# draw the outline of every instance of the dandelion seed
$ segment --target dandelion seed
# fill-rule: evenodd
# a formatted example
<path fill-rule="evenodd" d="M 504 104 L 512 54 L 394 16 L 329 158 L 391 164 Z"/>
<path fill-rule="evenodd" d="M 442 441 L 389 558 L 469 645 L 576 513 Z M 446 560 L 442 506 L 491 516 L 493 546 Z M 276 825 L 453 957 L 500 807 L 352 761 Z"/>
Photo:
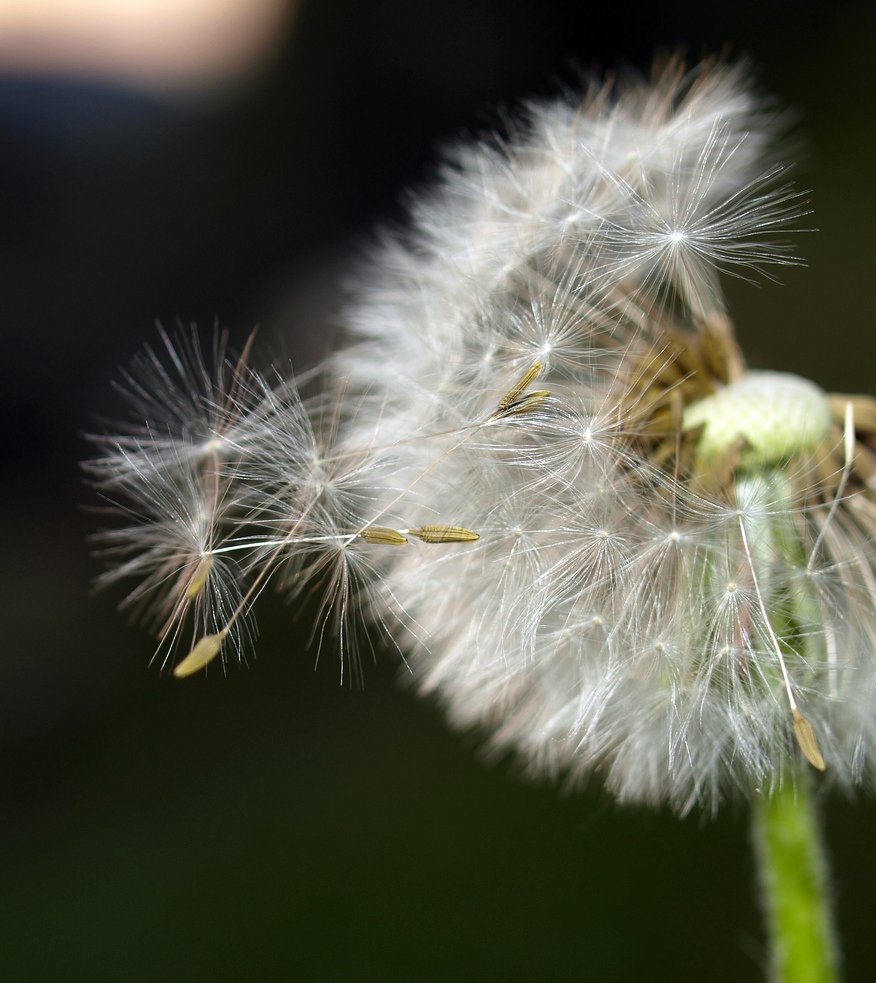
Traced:
<path fill-rule="evenodd" d="M 204 556 L 196 569 L 188 586 L 185 592 L 186 599 L 191 600 L 197 597 L 206 584 L 213 566 L 213 555 Z"/>
<path fill-rule="evenodd" d="M 792 714 L 795 737 L 804 755 L 811 765 L 820 771 L 825 771 L 826 765 L 819 747 L 818 741 L 811 723 L 802 715 L 798 709 L 794 708 Z"/>
<path fill-rule="evenodd" d="M 371 526 L 361 531 L 358 535 L 367 542 L 376 544 L 400 546 L 408 542 L 407 538 L 400 532 L 391 528 L 375 526 Z"/>
<path fill-rule="evenodd" d="M 547 398 L 551 395 L 549 390 L 539 390 L 528 393 L 505 406 L 496 413 L 496 418 L 505 418 L 516 415 L 533 412 L 541 408 Z"/>
<path fill-rule="evenodd" d="M 193 674 L 203 668 L 216 658 L 220 651 L 227 635 L 227 630 L 201 638 L 187 656 L 176 665 L 173 671 L 173 675 L 178 678 L 183 678 Z"/>
<path fill-rule="evenodd" d="M 496 415 L 502 415 L 511 405 L 515 403 L 525 390 L 534 380 L 542 369 L 543 365 L 540 361 L 536 361 L 529 368 L 502 398 L 499 403 L 496 411 Z"/>
<path fill-rule="evenodd" d="M 407 530 L 408 533 L 426 543 L 432 544 L 473 542 L 480 538 L 478 533 L 460 526 L 435 524 L 431 524 L 414 529 Z"/>

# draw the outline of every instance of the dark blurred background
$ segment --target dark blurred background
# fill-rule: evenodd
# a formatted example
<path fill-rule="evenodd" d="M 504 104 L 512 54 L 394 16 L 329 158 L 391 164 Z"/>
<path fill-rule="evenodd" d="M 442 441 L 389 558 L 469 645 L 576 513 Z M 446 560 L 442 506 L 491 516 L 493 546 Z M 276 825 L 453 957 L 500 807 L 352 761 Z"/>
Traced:
<path fill-rule="evenodd" d="M 335 663 L 305 650 L 306 618 L 266 598 L 260 605 L 261 638 L 253 665 L 179 683 L 148 668 L 152 640 L 114 612 L 119 596 L 92 596 L 89 583 L 101 568 L 89 554 L 92 494 L 80 485 L 81 431 L 124 411 L 109 382 L 163 321 L 226 326 L 238 346 L 258 323 L 262 348 L 307 364 L 322 352 L 343 297 L 341 283 L 368 250 L 374 225 L 403 218 L 403 190 L 429 179 L 440 145 L 493 123 L 496 106 L 553 90 L 580 70 L 628 63 L 646 69 L 655 48 L 752 55 L 764 89 L 794 110 L 807 155 L 797 180 L 813 190 L 815 233 L 801 243 L 810 268 L 783 272 L 784 286 L 731 284 L 732 309 L 753 364 L 801 372 L 833 390 L 874 390 L 873 257 L 874 6 L 869 3 L 562 3 L 543 0 L 252 2 L 247 17 L 264 19 L 249 32 L 233 20 L 188 34 L 171 20 L 123 41 L 80 20 L 47 27 L 0 12 L 0 395 L 8 436 L 3 450 L 0 689 L 2 756 L 0 851 L 0 971 L 6 980 L 756 980 L 765 963 L 745 810 L 728 808 L 714 821 L 617 808 L 598 791 L 572 797 L 523 781 L 512 764 L 488 769 L 477 755 L 478 739 L 448 732 L 437 710 L 400 686 L 390 656 L 369 669 L 364 692 L 341 688 Z M 825 809 L 849 980 L 871 979 L 875 805 L 828 799 Z M 30 15 L 58 5 L 31 0 Z"/>

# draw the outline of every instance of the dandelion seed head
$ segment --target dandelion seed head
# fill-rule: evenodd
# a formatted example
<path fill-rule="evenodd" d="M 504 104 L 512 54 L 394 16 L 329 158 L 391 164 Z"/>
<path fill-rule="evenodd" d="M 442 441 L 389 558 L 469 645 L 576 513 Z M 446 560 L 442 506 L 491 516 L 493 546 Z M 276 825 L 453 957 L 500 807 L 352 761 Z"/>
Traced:
<path fill-rule="evenodd" d="M 496 748 L 516 748 L 537 774 L 565 773 L 573 783 L 598 773 L 622 801 L 668 802 L 681 811 L 783 781 L 795 753 L 818 760 L 791 710 L 800 705 L 834 781 L 849 788 L 862 775 L 862 742 L 874 753 L 858 722 L 844 735 L 836 719 L 841 700 L 860 701 L 849 674 L 872 671 L 873 657 L 851 624 L 874 624 L 873 600 L 863 583 L 873 579 L 874 503 L 867 497 L 864 455 L 851 473 L 844 463 L 842 425 L 828 396 L 806 379 L 747 369 L 726 316 L 719 272 L 750 277 L 796 259 L 781 237 L 807 210 L 771 147 L 777 120 L 748 89 L 741 66 L 711 66 L 685 73 L 676 62 L 653 82 L 593 90 L 582 103 L 536 104 L 508 141 L 464 148 L 414 217 L 405 242 L 422 263 L 415 291 L 378 258 L 351 323 L 361 343 L 336 357 L 337 372 L 350 379 L 385 353 L 386 318 L 422 342 L 416 363 L 393 358 L 392 402 L 403 417 L 431 405 L 419 428 L 425 433 L 450 417 L 434 408 L 458 404 L 457 383 L 510 391 L 509 407 L 523 400 L 526 387 L 551 392 L 532 415 L 502 412 L 485 432 L 472 411 L 458 447 L 436 464 L 436 444 L 419 442 L 411 459 L 418 500 L 449 511 L 482 537 L 465 555 L 395 556 L 383 576 L 401 605 L 424 630 L 428 648 L 409 650 L 407 662 L 425 690 L 439 694 L 458 725 L 486 727 Z M 543 367 L 519 392 L 512 386 L 535 360 Z"/>
<path fill-rule="evenodd" d="M 712 63 L 688 69 L 675 59 L 646 80 L 629 79 L 529 105 L 507 134 L 453 150 L 436 185 L 415 202 L 407 230 L 383 234 L 348 306 L 348 344 L 298 384 L 280 370 L 261 376 L 222 354 L 218 371 L 166 344 L 168 367 L 153 355 L 128 376 L 135 409 L 148 421 L 99 442 L 102 454 L 89 471 L 131 519 L 110 541 L 122 549 L 106 581 L 131 578 L 178 627 L 193 605 L 201 612 L 198 631 L 174 649 L 181 675 L 237 650 L 252 604 L 270 582 L 294 602 L 313 593 L 320 597 L 313 643 L 340 647 L 343 679 L 360 678 L 364 646 L 391 643 L 420 690 L 437 695 L 454 724 L 486 732 L 493 752 L 516 751 L 532 773 L 578 784 L 598 779 L 619 801 L 669 805 L 681 813 L 782 784 L 801 755 L 841 789 L 874 782 L 876 760 L 876 402 L 866 397 L 831 396 L 797 376 L 749 369 L 727 314 L 721 275 L 756 277 L 797 260 L 786 239 L 808 210 L 773 147 L 782 120 L 749 89 L 747 66 Z"/>

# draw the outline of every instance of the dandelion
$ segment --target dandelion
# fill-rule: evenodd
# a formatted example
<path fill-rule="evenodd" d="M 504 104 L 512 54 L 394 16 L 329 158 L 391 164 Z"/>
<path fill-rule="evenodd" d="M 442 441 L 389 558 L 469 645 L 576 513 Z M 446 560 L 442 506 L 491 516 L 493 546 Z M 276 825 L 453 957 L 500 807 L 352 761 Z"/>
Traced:
<path fill-rule="evenodd" d="M 103 579 L 138 578 L 128 603 L 157 597 L 164 648 L 182 675 L 241 650 L 241 625 L 270 578 L 291 595 L 325 586 L 317 637 L 335 631 L 352 678 L 362 673 L 353 622 L 361 617 L 382 627 L 422 690 L 437 695 L 456 724 L 485 730 L 494 750 L 517 752 L 534 772 L 580 783 L 596 776 L 620 802 L 669 805 L 681 814 L 740 796 L 758 802 L 766 861 L 775 874 L 785 860 L 773 851 L 784 810 L 805 807 L 809 769 L 845 791 L 872 781 L 876 759 L 876 401 L 864 396 L 829 395 L 808 379 L 748 368 L 726 310 L 720 274 L 751 278 L 798 259 L 782 238 L 808 211 L 772 147 L 781 120 L 750 93 L 746 65 L 705 64 L 691 71 L 673 59 L 650 80 L 593 86 L 585 96 L 533 104 L 509 135 L 455 151 L 436 189 L 414 206 L 410 230 L 385 237 L 349 311 L 350 344 L 307 377 L 307 394 L 282 372 L 262 377 L 219 348 L 211 372 L 190 342 L 185 359 L 167 342 L 172 375 L 150 354 L 126 385 L 142 421 L 131 433 L 97 438 L 105 453 L 89 469 L 106 495 L 119 502 L 130 524 L 104 535 L 116 565 Z M 821 959 L 828 980 L 831 958 L 826 916 L 813 958 L 789 943 L 785 959 Z M 806 837 L 793 859 L 817 878 L 817 851 Z"/>

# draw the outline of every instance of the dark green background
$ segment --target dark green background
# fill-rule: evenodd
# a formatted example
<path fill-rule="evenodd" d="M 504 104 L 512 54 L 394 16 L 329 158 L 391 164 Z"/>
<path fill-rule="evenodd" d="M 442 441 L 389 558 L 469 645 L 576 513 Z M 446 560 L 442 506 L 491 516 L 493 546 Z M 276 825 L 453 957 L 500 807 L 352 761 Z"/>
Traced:
<path fill-rule="evenodd" d="M 80 508 L 93 501 L 76 473 L 93 415 L 121 412 L 108 381 L 153 332 L 152 319 L 198 321 L 208 334 L 217 315 L 239 344 L 259 321 L 263 346 L 304 364 L 325 347 L 325 326 L 341 301 L 339 282 L 367 249 L 373 223 L 399 218 L 401 190 L 427 178 L 441 142 L 491 123 L 494 107 L 575 77 L 573 66 L 647 64 L 654 47 L 752 54 L 765 88 L 794 110 L 807 158 L 798 180 L 813 191 L 815 233 L 800 242 L 810 268 L 782 273 L 783 286 L 732 284 L 733 312 L 753 364 L 802 372 L 831 389 L 874 391 L 873 245 L 874 17 L 871 4 L 573 4 L 542 2 L 346 3 L 306 3 L 280 57 L 263 75 L 222 98 L 173 104 L 85 82 L 0 77 L 0 293 L 2 297 L 3 563 L 0 575 L 0 734 L 2 741 L 0 868 L 0 973 L 8 980 L 757 980 L 765 962 L 744 807 L 728 808 L 716 821 L 618 809 L 597 790 L 571 797 L 523 781 L 512 765 L 484 766 L 476 737 L 450 734 L 436 710 L 400 687 L 389 655 L 368 672 L 365 692 L 341 689 L 331 651 L 316 670 L 304 645 L 309 615 L 264 599 L 257 658 L 249 668 L 179 683 L 148 669 L 151 640 L 113 612 L 118 596 L 91 597 L 88 582 L 100 570 L 85 541 L 96 521 Z M 831 798 L 826 816 L 849 980 L 873 978 L 874 805 Z"/>

